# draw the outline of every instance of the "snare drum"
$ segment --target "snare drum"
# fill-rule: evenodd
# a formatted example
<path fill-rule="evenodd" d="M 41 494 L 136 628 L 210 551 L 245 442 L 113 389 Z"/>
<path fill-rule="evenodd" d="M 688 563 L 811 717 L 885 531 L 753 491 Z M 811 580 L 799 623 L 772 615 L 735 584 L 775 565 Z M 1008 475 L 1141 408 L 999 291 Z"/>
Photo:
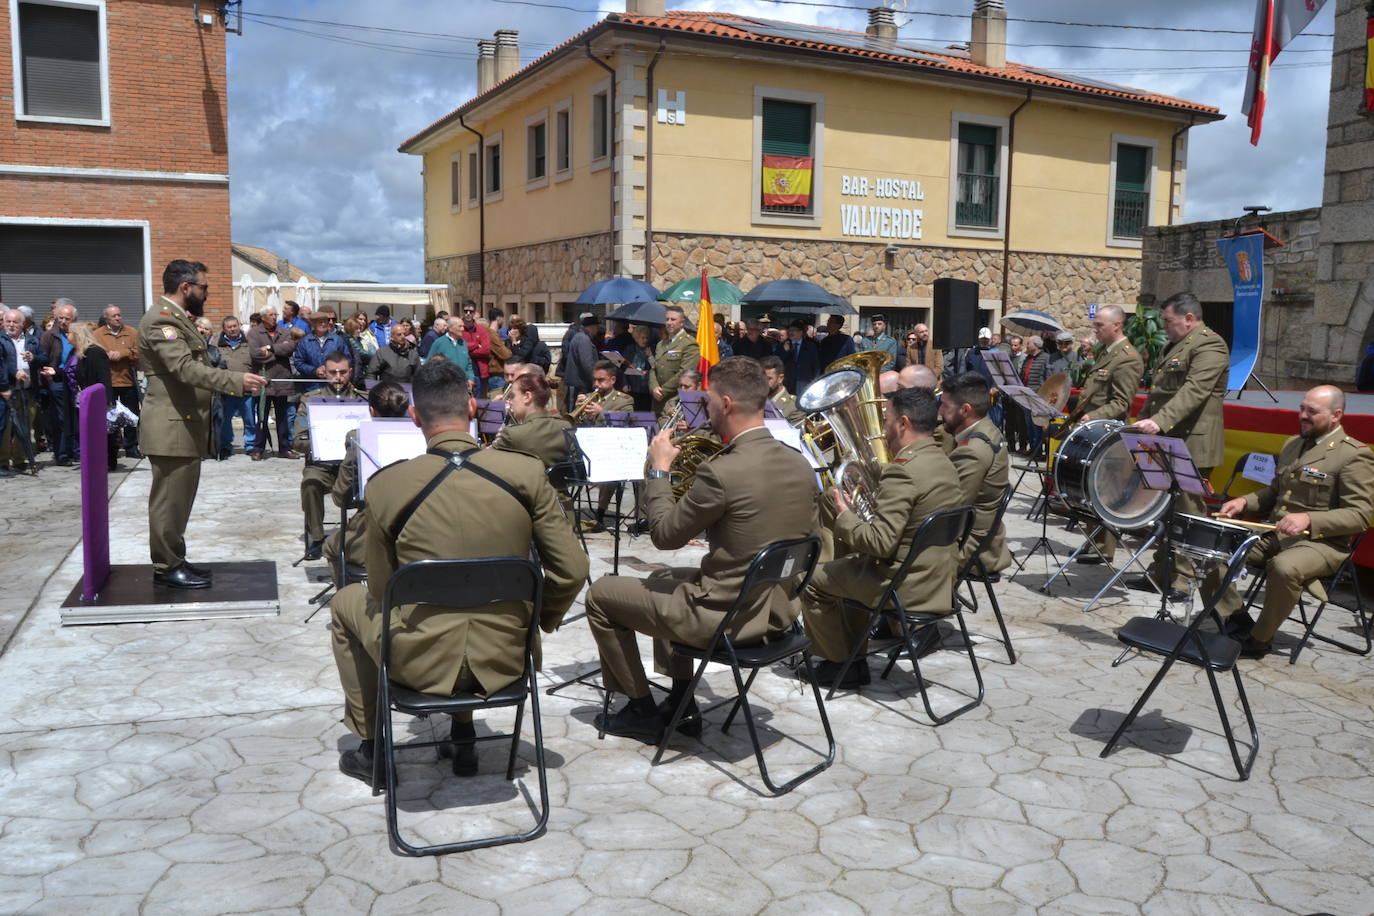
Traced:
<path fill-rule="evenodd" d="M 1250 529 L 1221 520 L 1179 513 L 1170 521 L 1168 539 L 1176 551 L 1195 559 L 1227 562 L 1253 533 Z"/>
<path fill-rule="evenodd" d="M 1073 429 L 1058 449 L 1054 466 L 1054 479 L 1057 490 L 1072 507 L 1095 516 L 1117 530 L 1130 531 L 1146 528 L 1154 524 L 1168 510 L 1168 492 L 1146 489 L 1132 456 L 1121 440 L 1120 433 L 1125 424 L 1116 420 L 1092 420 Z"/>

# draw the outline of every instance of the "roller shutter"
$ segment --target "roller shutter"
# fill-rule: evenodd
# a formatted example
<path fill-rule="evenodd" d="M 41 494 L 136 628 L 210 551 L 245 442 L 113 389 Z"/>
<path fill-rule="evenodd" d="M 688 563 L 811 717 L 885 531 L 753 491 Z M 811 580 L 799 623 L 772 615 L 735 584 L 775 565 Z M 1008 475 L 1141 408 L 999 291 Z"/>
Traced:
<path fill-rule="evenodd" d="M 7 306 L 30 305 L 38 318 L 45 317 L 52 301 L 60 296 L 75 300 L 81 320 L 96 321 L 107 304 L 119 305 L 128 323 L 136 322 L 146 309 L 147 285 L 144 275 L 143 231 L 136 228 L 74 227 L 0 225 L 0 298 Z"/>

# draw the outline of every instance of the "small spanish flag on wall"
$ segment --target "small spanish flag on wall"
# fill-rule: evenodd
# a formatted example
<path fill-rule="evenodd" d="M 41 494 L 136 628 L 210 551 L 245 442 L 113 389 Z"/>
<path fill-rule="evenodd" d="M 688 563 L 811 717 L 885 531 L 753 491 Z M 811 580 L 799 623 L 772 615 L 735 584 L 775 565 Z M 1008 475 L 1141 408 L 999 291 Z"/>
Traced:
<path fill-rule="evenodd" d="M 766 207 L 809 207 L 814 158 L 764 154 L 762 165 L 762 204 Z"/>

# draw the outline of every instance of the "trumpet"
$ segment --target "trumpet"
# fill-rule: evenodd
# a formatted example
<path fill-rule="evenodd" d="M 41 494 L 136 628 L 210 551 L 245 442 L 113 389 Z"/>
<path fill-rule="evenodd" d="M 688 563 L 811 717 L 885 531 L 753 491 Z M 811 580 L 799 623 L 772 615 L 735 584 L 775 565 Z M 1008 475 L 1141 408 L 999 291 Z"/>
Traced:
<path fill-rule="evenodd" d="M 598 390 L 584 397 L 568 415 L 568 420 L 575 425 L 576 425 L 585 409 L 592 404 L 598 404 L 606 398 L 607 394 Z"/>

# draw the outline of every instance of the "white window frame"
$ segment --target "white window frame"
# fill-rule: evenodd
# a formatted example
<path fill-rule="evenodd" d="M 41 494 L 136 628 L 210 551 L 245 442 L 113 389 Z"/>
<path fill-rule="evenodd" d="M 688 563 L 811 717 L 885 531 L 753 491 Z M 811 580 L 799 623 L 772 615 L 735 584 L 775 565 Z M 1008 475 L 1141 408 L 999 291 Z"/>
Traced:
<path fill-rule="evenodd" d="M 1106 234 L 1106 247 L 1142 249 L 1143 239 L 1122 238 L 1115 235 L 1115 219 L 1117 157 L 1119 146 L 1124 144 L 1148 148 L 1150 152 L 1150 159 L 1147 171 L 1146 192 L 1147 197 L 1146 226 L 1151 224 L 1157 201 L 1156 194 L 1158 183 L 1155 178 L 1158 167 L 1158 140 L 1125 134 L 1112 134 L 1109 152 L 1108 200 Z"/>
<path fill-rule="evenodd" d="M 1007 179 L 1009 118 L 955 111 L 951 113 L 948 193 L 947 236 L 995 239 L 1003 239 L 1006 231 L 1006 204 L 1009 189 Z M 958 189 L 958 178 L 959 126 L 961 122 L 998 128 L 998 214 L 996 228 L 959 227 L 956 220 Z"/>
<path fill-rule="evenodd" d="M 588 122 L 588 145 L 589 172 L 594 172 L 611 167 L 615 147 L 614 130 L 615 115 L 611 102 L 611 80 L 607 78 L 593 85 L 589 91 Z M 606 116 L 605 133 L 606 153 L 598 156 L 595 149 L 596 135 L 594 121 L 595 97 L 601 94 L 606 95 Z"/>
<path fill-rule="evenodd" d="M 553 108 L 553 115 L 551 120 L 553 127 L 551 143 L 553 166 L 551 170 L 554 182 L 566 181 L 572 177 L 575 163 L 574 144 L 575 131 L 574 122 L 573 99 L 569 97 L 558 101 Z M 567 148 L 568 164 L 566 168 L 559 168 L 558 161 L 558 120 L 560 115 L 566 115 L 568 126 Z"/>
<path fill-rule="evenodd" d="M 481 189 L 484 203 L 496 202 L 503 199 L 506 184 L 504 177 L 507 164 L 507 152 L 503 143 L 503 131 L 499 131 L 484 138 L 482 152 L 482 185 Z M 487 166 L 488 151 L 492 146 L 500 147 L 500 154 L 501 168 L 498 177 L 500 181 L 500 189 L 495 191 L 489 191 L 491 175 Z"/>
<path fill-rule="evenodd" d="M 449 194 L 449 213 L 454 214 L 461 212 L 463 202 L 467 196 L 467 190 L 463 180 L 466 177 L 464 163 L 466 156 L 466 152 L 460 151 L 452 154 L 449 158 L 449 172 L 448 179 L 450 183 Z"/>
<path fill-rule="evenodd" d="M 549 154 L 550 141 L 549 128 L 549 111 L 546 107 L 525 119 L 525 154 L 526 174 L 525 191 L 537 190 L 548 186 L 552 169 L 552 164 Z M 542 124 L 544 128 L 544 175 L 537 177 L 532 176 L 535 154 L 531 141 L 532 130 Z"/>
<path fill-rule="evenodd" d="M 16 121 L 110 127 L 110 90 L 107 17 L 105 0 L 9 0 L 9 11 L 11 26 L 12 67 L 15 117 Z M 94 119 L 31 115 L 23 112 L 24 98 L 22 51 L 20 38 L 19 7 L 22 3 L 93 10 L 97 13 L 100 51 L 101 117 Z"/>
<path fill-rule="evenodd" d="M 145 278 L 145 312 L 155 303 L 151 256 L 150 222 L 145 220 L 86 219 L 76 218 L 15 217 L 0 214 L 0 226 L 16 225 L 67 227 L 122 228 L 141 229 L 143 249 L 143 270 Z"/>
<path fill-rule="evenodd" d="M 478 144 L 474 143 L 467 147 L 465 153 L 468 170 L 468 182 L 465 197 L 469 207 L 476 207 L 482 194 L 481 153 Z M 476 193 L 472 193 L 475 188 Z"/>
<path fill-rule="evenodd" d="M 821 228 L 823 222 L 824 208 L 824 153 L 825 98 L 823 94 L 775 87 L 755 86 L 753 90 L 752 142 L 750 166 L 751 176 L 751 223 L 758 225 L 766 225 Z M 788 214 L 762 210 L 762 107 L 764 99 L 805 103 L 813 106 L 812 144 L 813 170 L 811 196 L 811 212 L 807 214 Z"/>

